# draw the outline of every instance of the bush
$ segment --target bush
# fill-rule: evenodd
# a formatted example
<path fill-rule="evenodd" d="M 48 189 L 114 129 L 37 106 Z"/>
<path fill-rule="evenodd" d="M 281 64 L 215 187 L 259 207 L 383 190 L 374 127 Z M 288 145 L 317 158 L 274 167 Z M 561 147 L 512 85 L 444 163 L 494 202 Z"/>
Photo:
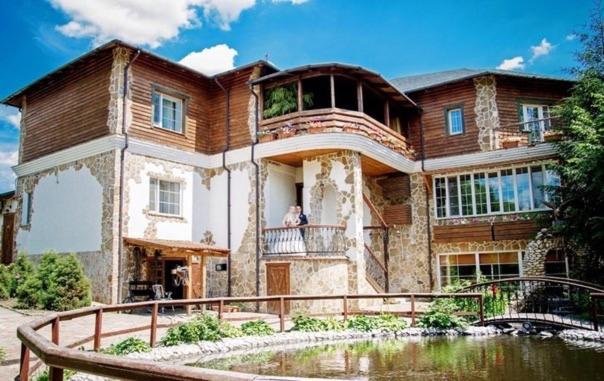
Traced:
<path fill-rule="evenodd" d="M 9 267 L 12 275 L 10 291 L 12 296 L 16 296 L 17 291 L 20 286 L 25 283 L 28 279 L 34 275 L 35 268 L 33 264 L 29 258 L 24 254 L 18 254 L 14 262 Z"/>
<path fill-rule="evenodd" d="M 342 321 L 337 320 L 333 318 L 321 319 L 314 318 L 301 315 L 297 315 L 292 319 L 294 324 L 292 331 L 310 332 L 331 331 L 338 331 L 344 329 L 344 325 Z"/>
<path fill-rule="evenodd" d="M 221 337 L 226 338 L 242 337 L 244 334 L 241 329 L 238 328 L 226 322 L 221 322 L 219 327 L 220 335 Z"/>
<path fill-rule="evenodd" d="M 408 327 L 408 325 L 406 321 L 396 316 L 389 314 L 384 314 L 377 317 L 378 325 L 378 329 L 384 332 L 398 332 Z"/>
<path fill-rule="evenodd" d="M 2 347 L 0 347 L 0 365 L 2 365 L 6 359 L 6 352 L 4 348 Z"/>
<path fill-rule="evenodd" d="M 114 355 L 125 355 L 131 353 L 147 352 L 151 351 L 151 347 L 143 340 L 135 337 L 131 337 L 112 345 L 103 351 L 103 353 Z"/>
<path fill-rule="evenodd" d="M 379 323 L 376 317 L 372 317 L 361 315 L 355 316 L 347 320 L 347 328 L 352 330 L 364 332 L 368 332 L 376 330 L 379 328 Z"/>
<path fill-rule="evenodd" d="M 0 264 L 0 300 L 4 300 L 10 298 L 11 294 L 11 289 L 13 281 L 12 274 L 9 267 L 4 265 Z"/>
<path fill-rule="evenodd" d="M 216 341 L 224 337 L 235 337 L 231 335 L 238 335 L 239 330 L 227 323 L 218 321 L 218 318 L 208 314 L 203 314 L 190 321 L 171 328 L 167 332 L 161 341 L 162 345 L 167 346 L 171 346 L 183 343 L 194 343 L 200 341 Z"/>
<path fill-rule="evenodd" d="M 49 375 L 48 369 L 46 369 L 35 378 L 36 381 L 49 381 L 50 378 Z M 76 372 L 72 370 L 68 369 L 65 369 L 63 374 L 64 378 L 62 378 L 66 381 L 69 380 L 72 376 L 76 374 Z"/>
<path fill-rule="evenodd" d="M 454 301 L 452 300 L 445 300 L 443 299 L 432 302 L 427 311 L 420 317 L 418 325 L 425 328 L 449 329 L 454 328 L 463 328 L 466 324 L 464 320 L 455 314 L 458 309 Z"/>
<path fill-rule="evenodd" d="M 244 335 L 263 336 L 272 335 L 275 331 L 269 324 L 262 320 L 256 320 L 248 322 L 242 324 L 240 328 Z"/>
<path fill-rule="evenodd" d="M 50 310 L 63 311 L 88 306 L 91 302 L 91 292 L 90 283 L 84 272 L 81 264 L 74 255 L 59 256 L 55 253 L 47 253 L 41 256 L 40 264 L 34 274 L 27 277 L 25 281 L 19 284 L 16 290 L 16 294 L 19 306 L 27 308 L 35 308 L 39 307 Z M 21 269 L 27 266 L 26 262 L 14 267 Z M 33 265 L 31 269 L 33 274 Z"/>

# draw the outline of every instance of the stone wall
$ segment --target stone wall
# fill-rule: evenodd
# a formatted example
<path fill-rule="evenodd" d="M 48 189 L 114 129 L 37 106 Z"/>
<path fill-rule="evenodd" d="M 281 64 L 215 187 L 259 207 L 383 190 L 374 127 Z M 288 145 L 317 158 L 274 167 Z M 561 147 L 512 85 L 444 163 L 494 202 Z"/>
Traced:
<path fill-rule="evenodd" d="M 473 79 L 476 91 L 475 107 L 474 108 L 476 124 L 478 128 L 478 143 L 481 151 L 489 151 L 496 148 L 495 135 L 495 131 L 500 125 L 498 109 L 496 99 L 497 92 L 496 87 L 496 81 L 494 76 L 484 76 Z"/>
<path fill-rule="evenodd" d="M 535 239 L 531 241 L 526 245 L 526 249 L 523 261 L 523 275 L 528 276 L 545 276 L 545 264 L 546 256 L 550 250 L 562 247 L 562 242 L 559 238 L 555 238 L 544 229 L 538 233 Z"/>

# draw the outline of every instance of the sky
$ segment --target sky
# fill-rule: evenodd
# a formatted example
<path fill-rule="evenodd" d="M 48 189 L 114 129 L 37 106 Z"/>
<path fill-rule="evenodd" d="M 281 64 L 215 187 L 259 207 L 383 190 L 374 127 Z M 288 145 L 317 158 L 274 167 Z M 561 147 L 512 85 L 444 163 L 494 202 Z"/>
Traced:
<path fill-rule="evenodd" d="M 387 78 L 458 68 L 499 68 L 566 77 L 564 69 L 574 65 L 574 53 L 581 47 L 575 33 L 582 30 L 593 8 L 593 0 L 421 0 L 366 0 L 23 0 L 2 2 L 0 10 L 0 99 L 8 95 L 102 43 L 118 38 L 208 74 L 212 74 L 260 59 L 267 59 L 281 69 L 312 63 L 337 62 L 359 65 L 378 72 Z M 14 175 L 10 167 L 17 163 L 20 113 L 16 108 L 0 106 L 0 192 L 14 189 Z"/>

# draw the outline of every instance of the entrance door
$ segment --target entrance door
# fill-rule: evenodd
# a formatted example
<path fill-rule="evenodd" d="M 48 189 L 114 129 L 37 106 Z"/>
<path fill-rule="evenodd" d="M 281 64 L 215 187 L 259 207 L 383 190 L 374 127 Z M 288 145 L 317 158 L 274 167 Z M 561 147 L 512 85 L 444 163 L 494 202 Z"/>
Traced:
<path fill-rule="evenodd" d="M 290 263 L 266 263 L 267 277 L 267 295 L 290 295 Z M 279 302 L 268 302 L 268 313 L 279 314 Z M 289 302 L 285 302 L 285 313 L 289 313 Z"/>
<path fill-rule="evenodd" d="M 2 248 L 1 263 L 6 264 L 10 264 L 12 261 L 13 254 L 15 213 L 8 213 L 4 215 L 2 233 Z"/>
<path fill-rule="evenodd" d="M 174 277 L 170 271 L 174 269 L 179 266 L 185 266 L 185 261 L 180 259 L 176 260 L 164 260 L 164 288 L 166 292 L 172 292 L 172 299 L 183 299 L 184 295 L 184 287 L 182 284 L 178 286 L 174 284 Z"/>

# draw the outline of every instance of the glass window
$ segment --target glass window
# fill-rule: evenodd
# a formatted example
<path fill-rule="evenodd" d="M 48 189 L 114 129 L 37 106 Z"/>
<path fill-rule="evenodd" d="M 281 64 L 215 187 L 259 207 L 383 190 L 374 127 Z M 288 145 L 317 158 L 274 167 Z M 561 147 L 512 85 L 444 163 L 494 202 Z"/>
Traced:
<path fill-rule="evenodd" d="M 460 213 L 459 208 L 459 200 L 458 185 L 457 178 L 458 177 L 454 176 L 447 179 L 448 187 L 449 211 L 449 216 L 459 216 Z"/>
<path fill-rule="evenodd" d="M 516 168 L 516 182 L 518 201 L 518 210 L 522 211 L 531 210 L 531 197 L 530 190 L 529 173 L 528 168 Z"/>
<path fill-rule="evenodd" d="M 435 187 L 436 207 L 437 217 L 446 217 L 446 182 L 444 178 L 435 178 Z"/>
<path fill-rule="evenodd" d="M 150 179 L 149 206 L 149 210 L 163 214 L 176 215 L 180 215 L 180 206 L 181 200 L 180 183 L 154 179 Z"/>
<path fill-rule="evenodd" d="M 501 202 L 500 191 L 499 176 L 497 172 L 487 174 L 489 178 L 488 181 L 489 192 L 490 208 L 490 212 L 492 213 L 501 211 Z"/>
<path fill-rule="evenodd" d="M 486 181 L 484 173 L 478 173 L 474 175 L 474 189 L 476 210 L 476 214 L 481 215 L 479 214 L 484 214 L 488 213 L 487 194 Z"/>
<path fill-rule="evenodd" d="M 531 183 L 533 198 L 533 206 L 537 209 L 541 209 L 546 207 L 545 202 L 544 176 L 543 168 L 540 166 L 531 167 Z"/>
<path fill-rule="evenodd" d="M 466 216 L 474 214 L 473 206 L 472 191 L 472 175 L 460 175 L 460 181 L 461 203 L 461 209 L 462 215 Z"/>
<path fill-rule="evenodd" d="M 450 135 L 462 134 L 464 129 L 463 126 L 463 112 L 462 108 L 447 109 L 447 117 L 448 131 Z"/>
<path fill-rule="evenodd" d="M 31 211 L 31 197 L 32 193 L 30 192 L 24 192 L 22 197 L 21 214 L 21 220 L 20 224 L 23 225 L 29 225 L 30 223 Z"/>
<path fill-rule="evenodd" d="M 522 107 L 523 130 L 530 133 L 530 141 L 543 141 L 543 132 L 549 130 L 551 126 L 549 107 L 550 106 L 537 104 L 523 104 Z"/>
<path fill-rule="evenodd" d="M 507 170 L 501 170 L 501 187 L 502 191 L 503 211 L 506 212 L 511 212 L 516 210 L 515 203 L 515 194 L 514 185 L 513 172 L 512 168 Z"/>
<path fill-rule="evenodd" d="M 464 280 L 468 280 L 475 283 L 477 276 L 475 258 L 475 254 L 462 254 L 458 255 L 440 255 L 440 263 L 441 285 L 446 285 L 458 282 Z"/>
<path fill-rule="evenodd" d="M 153 124 L 157 127 L 181 133 L 182 129 L 183 113 L 182 115 L 183 100 L 157 92 L 153 92 Z"/>

